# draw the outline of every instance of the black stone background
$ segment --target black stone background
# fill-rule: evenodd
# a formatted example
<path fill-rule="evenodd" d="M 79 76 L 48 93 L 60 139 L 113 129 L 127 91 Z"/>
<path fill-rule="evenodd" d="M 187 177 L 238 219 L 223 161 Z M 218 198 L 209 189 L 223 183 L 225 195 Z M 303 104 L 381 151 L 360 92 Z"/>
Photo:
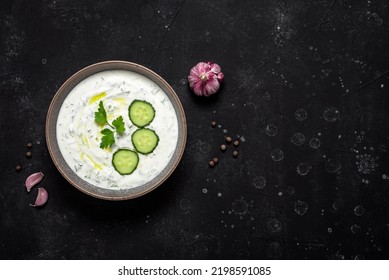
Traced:
<path fill-rule="evenodd" d="M 1 119 L 0 204 L 0 258 L 5 259 L 345 259 L 384 259 L 389 257 L 389 168 L 388 159 L 389 141 L 388 98 L 389 80 L 389 13 L 387 1 L 323 0 L 319 1 L 285 0 L 244 1 L 60 1 L 41 1 L 1 0 L 0 5 L 0 115 Z M 131 61 L 147 66 L 165 78 L 176 91 L 185 109 L 188 125 L 188 141 L 182 161 L 172 176 L 154 192 L 132 201 L 117 202 L 101 201 L 81 193 L 63 179 L 52 162 L 46 146 L 44 133 L 46 113 L 52 97 L 65 80 L 83 67 L 101 61 L 114 59 Z M 226 80 L 222 89 L 213 98 L 196 98 L 188 87 L 187 76 L 191 67 L 200 61 L 214 61 L 221 65 Z M 26 177 L 35 171 L 43 171 L 45 177 L 41 185 L 49 191 L 49 203 L 41 209 L 31 208 L 37 189 L 28 194 L 23 187 Z M 218 150 L 226 135 L 242 137 L 238 158 L 233 160 L 231 146 L 224 155 Z M 290 140 L 296 131 L 305 134 L 305 142 L 299 147 Z M 277 147 L 283 151 L 284 158 L 276 163 L 270 155 Z M 298 175 L 297 167 L 302 162 L 311 168 L 306 176 Z M 215 154 L 221 161 L 215 169 L 208 168 L 208 161 Z M 33 142 L 32 159 L 25 158 L 27 142 Z M 300 121 L 295 117 L 301 108 L 307 112 L 307 118 Z M 322 144 L 314 150 L 308 142 L 317 137 Z M 216 120 L 221 127 L 210 128 L 211 120 Z M 24 167 L 20 173 L 14 172 L 17 163 Z M 260 189 L 264 177 L 266 185 Z"/>

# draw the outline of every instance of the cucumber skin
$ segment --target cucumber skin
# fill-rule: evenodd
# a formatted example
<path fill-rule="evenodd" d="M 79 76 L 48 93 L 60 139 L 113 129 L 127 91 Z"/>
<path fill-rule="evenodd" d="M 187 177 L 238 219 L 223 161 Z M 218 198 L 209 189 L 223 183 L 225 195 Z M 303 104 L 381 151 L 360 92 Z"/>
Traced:
<path fill-rule="evenodd" d="M 153 152 L 157 146 L 158 146 L 159 142 L 160 139 L 158 135 L 154 130 L 146 128 L 141 128 L 137 129 L 133 134 L 132 132 L 131 139 L 132 143 L 136 152 L 143 155 L 147 155 Z M 157 137 L 157 141 L 154 148 L 149 152 L 147 153 L 143 153 L 137 150 L 134 143 L 133 136 L 137 131 L 139 131 L 140 130 L 149 130 L 154 132 Z"/>
<path fill-rule="evenodd" d="M 132 150 L 127 148 L 121 148 L 117 150 L 112 156 L 112 164 L 116 172 L 117 172 L 121 175 L 129 175 L 131 174 L 136 170 L 139 163 L 139 156 L 137 152 L 137 151 Z M 133 170 L 132 172 L 128 173 L 122 173 L 117 170 L 115 165 L 114 160 L 115 154 L 121 151 L 124 151 L 122 150 L 134 152 L 135 153 L 137 157 L 137 161 L 136 165 Z"/>
<path fill-rule="evenodd" d="M 135 126 L 139 128 L 143 128 L 147 126 L 154 120 L 156 113 L 156 111 L 152 104 L 144 100 L 136 99 L 132 101 L 128 109 L 128 116 L 130 120 Z M 134 103 L 138 103 L 136 102 L 146 103 L 151 106 L 152 109 L 154 113 L 153 117 L 148 124 L 142 125 L 144 126 L 139 126 L 135 124 L 131 118 L 130 111 L 131 107 Z"/>

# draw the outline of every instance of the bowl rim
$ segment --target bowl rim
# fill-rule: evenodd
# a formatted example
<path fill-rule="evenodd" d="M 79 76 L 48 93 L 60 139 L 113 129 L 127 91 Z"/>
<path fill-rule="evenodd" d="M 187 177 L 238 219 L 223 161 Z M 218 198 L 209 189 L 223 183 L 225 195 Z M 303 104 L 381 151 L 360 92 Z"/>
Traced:
<path fill-rule="evenodd" d="M 167 180 L 177 167 L 181 160 L 185 149 L 187 137 L 187 124 L 184 110 L 181 102 L 178 96 L 170 84 L 159 75 L 150 69 L 137 63 L 120 60 L 109 60 L 92 64 L 81 69 L 68 78 L 57 91 L 51 100 L 46 117 L 45 128 L 45 136 L 46 142 L 50 156 L 55 166 L 62 176 L 73 186 L 77 189 L 86 194 L 99 199 L 115 201 L 133 199 L 144 195 L 154 190 Z M 179 129 L 177 145 L 173 155 L 168 164 L 154 179 L 140 186 L 131 189 L 138 189 L 148 184 L 157 178 L 159 179 L 148 187 L 134 193 L 130 192 L 125 195 L 108 195 L 94 192 L 79 185 L 65 170 L 57 156 L 54 150 L 59 150 L 57 141 L 56 130 L 53 133 L 50 128 L 57 123 L 58 113 L 55 117 L 53 121 L 53 113 L 58 103 L 58 99 L 65 94 L 64 100 L 74 87 L 91 75 L 101 72 L 112 70 L 125 70 L 134 72 L 144 76 L 152 81 L 162 88 L 171 101 L 176 112 Z M 76 174 L 72 169 L 71 171 L 76 177 L 81 180 L 87 185 L 93 186 L 101 190 L 106 190 L 108 189 L 99 188 L 89 183 Z M 163 171 L 168 168 L 166 173 L 160 178 L 158 178 Z M 63 101 L 59 104 L 58 112 L 62 106 Z M 63 157 L 61 152 L 59 152 L 60 157 Z M 72 86 L 73 82 L 78 81 Z M 66 161 L 62 161 L 67 165 Z M 66 92 L 70 86 L 70 89 Z"/>

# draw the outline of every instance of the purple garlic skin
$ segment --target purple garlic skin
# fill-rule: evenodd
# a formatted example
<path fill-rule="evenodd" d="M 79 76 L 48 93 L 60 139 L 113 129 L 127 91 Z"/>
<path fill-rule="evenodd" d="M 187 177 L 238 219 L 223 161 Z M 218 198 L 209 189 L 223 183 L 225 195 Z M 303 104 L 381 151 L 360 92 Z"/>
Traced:
<path fill-rule="evenodd" d="M 41 172 L 36 172 L 38 173 L 31 174 L 26 180 L 25 185 L 27 192 L 30 192 L 31 189 L 40 182 L 41 182 L 44 176 L 45 175 Z"/>
<path fill-rule="evenodd" d="M 38 188 L 38 193 L 34 205 L 30 204 L 30 206 L 35 207 L 43 206 L 48 200 L 48 192 L 43 188 Z"/>
<path fill-rule="evenodd" d="M 200 62 L 191 69 L 188 77 L 189 85 L 196 95 L 201 96 L 209 96 L 215 93 L 219 90 L 220 86 L 224 79 L 224 75 L 221 71 L 221 69 L 219 65 L 215 63 L 211 62 Z"/>

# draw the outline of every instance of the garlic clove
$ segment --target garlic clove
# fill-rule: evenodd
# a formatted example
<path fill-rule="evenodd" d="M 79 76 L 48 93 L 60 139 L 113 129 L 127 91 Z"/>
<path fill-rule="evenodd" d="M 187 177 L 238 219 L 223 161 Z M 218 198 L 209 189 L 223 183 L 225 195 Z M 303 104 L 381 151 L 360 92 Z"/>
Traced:
<path fill-rule="evenodd" d="M 195 94 L 199 96 L 203 96 L 204 94 L 204 90 L 203 92 L 204 87 L 203 83 L 200 81 L 196 83 L 195 83 L 191 86 L 193 91 L 194 91 Z"/>
<path fill-rule="evenodd" d="M 200 74 L 201 76 L 200 72 L 199 72 L 197 67 L 196 66 L 194 67 L 190 70 L 190 73 L 188 77 L 189 82 L 191 87 L 192 87 L 193 84 L 198 82 L 201 81 Z"/>
<path fill-rule="evenodd" d="M 212 68 L 209 70 L 216 74 L 220 73 L 221 72 L 221 68 L 218 64 L 210 62 L 209 63 L 210 67 Z"/>
<path fill-rule="evenodd" d="M 44 175 L 42 172 L 36 172 L 38 173 L 31 174 L 26 180 L 25 185 L 27 192 L 31 192 L 29 191 L 36 185 L 43 179 Z"/>
<path fill-rule="evenodd" d="M 224 79 L 224 74 L 220 72 L 219 74 L 218 72 L 217 79 L 220 81 L 218 82 L 222 82 Z"/>
<path fill-rule="evenodd" d="M 199 63 L 194 67 L 197 72 L 197 75 L 201 76 L 201 74 L 209 72 L 211 69 L 211 68 L 209 64 L 204 62 L 201 62 Z"/>
<path fill-rule="evenodd" d="M 220 86 L 220 84 L 218 80 L 216 79 L 211 79 L 213 80 L 209 80 L 204 87 L 204 95 L 207 96 L 211 95 L 215 93 L 219 90 Z"/>
<path fill-rule="evenodd" d="M 43 188 L 38 188 L 38 193 L 34 205 L 30 204 L 30 206 L 35 207 L 43 206 L 48 200 L 48 192 Z"/>

